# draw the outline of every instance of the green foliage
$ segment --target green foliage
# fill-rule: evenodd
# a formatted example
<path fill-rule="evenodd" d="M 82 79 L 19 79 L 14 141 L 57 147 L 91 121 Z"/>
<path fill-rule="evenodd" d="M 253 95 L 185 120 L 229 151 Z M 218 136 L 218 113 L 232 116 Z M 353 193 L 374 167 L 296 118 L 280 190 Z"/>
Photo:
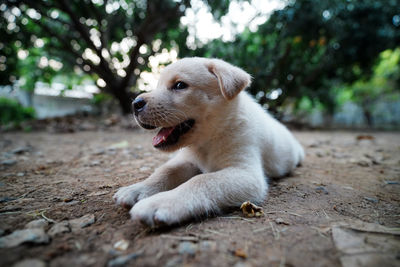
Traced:
<path fill-rule="evenodd" d="M 341 84 L 371 78 L 373 67 L 380 52 L 386 49 L 394 49 L 400 42 L 400 17 L 398 13 L 399 1 L 395 0 L 384 1 L 370 0 L 353 1 L 349 0 L 315 1 L 305 0 L 297 0 L 292 2 L 282 10 L 275 11 L 266 22 L 254 32 L 246 30 L 232 42 L 224 42 L 220 40 L 216 40 L 195 51 L 180 54 L 222 58 L 245 69 L 253 76 L 253 82 L 249 91 L 258 98 L 260 103 L 279 113 L 283 105 L 293 105 L 300 109 L 323 106 L 326 111 L 332 113 L 337 106 L 337 100 L 334 88 Z M 282 90 L 282 94 L 276 99 L 269 98 L 270 93 L 278 88 Z M 259 95 L 260 90 L 265 93 Z"/>
<path fill-rule="evenodd" d="M 140 72 L 149 70 L 148 59 L 159 51 L 183 44 L 188 34 L 187 29 L 179 26 L 181 18 L 191 3 L 187 0 L 178 1 L 172 0 L 118 0 L 114 1 L 68 0 L 7 0 L 1 2 L 0 7 L 1 28 L 0 33 L 0 56 L 4 54 L 10 63 L 15 62 L 6 71 L 1 73 L 0 82 L 9 83 L 10 74 L 23 79 L 23 89 L 32 90 L 37 80 L 50 83 L 59 72 L 72 77 L 78 76 L 82 77 L 84 73 L 94 80 L 101 78 L 105 86 L 100 89 L 114 96 L 119 102 L 124 113 L 130 112 L 131 89 L 135 87 Z M 205 1 L 214 12 L 216 18 L 222 16 L 229 6 L 229 1 L 225 0 Z M 57 69 L 39 64 L 43 58 L 61 63 L 63 68 Z M 26 59 L 18 59 L 16 55 L 21 48 L 30 53 Z M 155 39 L 161 41 L 157 49 L 153 49 L 152 43 Z M 73 77 L 70 81 L 80 81 Z M 140 47 L 145 47 L 147 51 L 143 51 Z M 71 82 L 67 87 L 72 87 Z M 80 72 L 75 71 L 80 68 Z"/>
<path fill-rule="evenodd" d="M 18 124 L 19 123 L 23 121 L 35 118 L 35 111 L 33 108 L 29 107 L 24 107 L 16 101 L 8 98 L 0 97 L 0 125 L 6 125 L 10 123 Z"/>
<path fill-rule="evenodd" d="M 100 105 L 105 102 L 108 101 L 110 101 L 112 98 L 113 97 L 108 94 L 104 93 L 98 93 L 100 94 L 95 94 L 92 99 L 91 102 L 96 105 Z"/>
<path fill-rule="evenodd" d="M 375 66 L 373 66 L 370 78 L 366 79 L 360 79 L 348 85 L 344 85 L 334 89 L 336 96 L 336 100 L 339 105 L 343 104 L 349 101 L 359 104 L 359 105 L 363 110 L 367 120 L 371 123 L 368 117 L 373 112 L 375 104 L 381 101 L 391 101 L 400 99 L 400 48 L 393 50 L 386 50 L 381 53 Z"/>

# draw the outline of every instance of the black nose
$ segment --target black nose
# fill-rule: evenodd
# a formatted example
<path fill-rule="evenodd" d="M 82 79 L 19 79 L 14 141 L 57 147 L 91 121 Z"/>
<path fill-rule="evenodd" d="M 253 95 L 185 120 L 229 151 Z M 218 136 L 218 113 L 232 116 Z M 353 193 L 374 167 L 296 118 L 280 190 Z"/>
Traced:
<path fill-rule="evenodd" d="M 143 111 L 147 103 L 146 102 L 143 98 L 140 97 L 136 98 L 133 102 L 133 108 L 135 115 L 138 115 L 139 112 Z"/>

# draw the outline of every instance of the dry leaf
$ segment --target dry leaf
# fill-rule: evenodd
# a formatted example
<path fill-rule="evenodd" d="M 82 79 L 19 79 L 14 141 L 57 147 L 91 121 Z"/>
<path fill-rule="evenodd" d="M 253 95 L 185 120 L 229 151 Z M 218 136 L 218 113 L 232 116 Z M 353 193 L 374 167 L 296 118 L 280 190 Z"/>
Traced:
<path fill-rule="evenodd" d="M 242 249 L 238 248 L 240 249 L 236 249 L 234 253 L 235 255 L 236 256 L 244 259 L 248 257 L 247 256 L 246 252 Z"/>
<path fill-rule="evenodd" d="M 242 211 L 245 217 L 262 217 L 264 214 L 263 209 L 260 207 L 254 204 L 249 201 L 247 201 L 243 203 L 240 208 Z"/>

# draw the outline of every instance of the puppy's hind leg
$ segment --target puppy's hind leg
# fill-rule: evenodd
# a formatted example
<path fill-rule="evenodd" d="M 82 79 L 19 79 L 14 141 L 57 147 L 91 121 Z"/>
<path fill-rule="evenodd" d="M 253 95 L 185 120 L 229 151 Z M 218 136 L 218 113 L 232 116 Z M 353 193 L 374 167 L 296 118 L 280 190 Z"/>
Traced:
<path fill-rule="evenodd" d="M 179 223 L 186 220 L 200 216 L 210 214 L 215 214 L 226 208 L 231 207 L 240 206 L 243 202 L 248 200 L 257 203 L 261 202 L 265 197 L 267 189 L 267 184 L 264 176 L 262 170 L 246 169 L 238 167 L 231 167 L 216 172 L 198 175 L 174 189 L 170 191 L 162 192 L 140 201 L 131 209 L 130 213 L 133 220 L 138 220 L 152 227 L 165 224 L 168 225 Z"/>

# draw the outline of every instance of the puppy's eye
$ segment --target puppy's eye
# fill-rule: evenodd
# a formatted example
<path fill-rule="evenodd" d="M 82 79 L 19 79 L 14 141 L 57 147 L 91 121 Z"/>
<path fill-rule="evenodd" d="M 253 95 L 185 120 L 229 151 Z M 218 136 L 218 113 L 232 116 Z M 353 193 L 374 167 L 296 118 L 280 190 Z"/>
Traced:
<path fill-rule="evenodd" d="M 187 88 L 189 86 L 186 83 L 179 81 L 175 83 L 172 87 L 173 90 L 182 90 Z"/>

